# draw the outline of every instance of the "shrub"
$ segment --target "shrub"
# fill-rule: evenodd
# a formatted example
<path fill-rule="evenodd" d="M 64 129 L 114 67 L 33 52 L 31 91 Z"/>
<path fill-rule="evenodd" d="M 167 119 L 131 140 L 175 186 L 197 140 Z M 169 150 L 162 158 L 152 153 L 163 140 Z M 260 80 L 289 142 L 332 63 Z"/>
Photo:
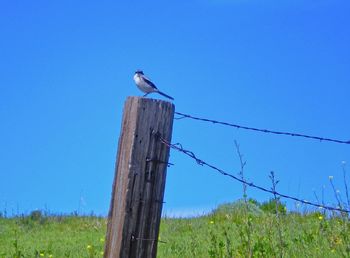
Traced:
<path fill-rule="evenodd" d="M 286 205 L 278 200 L 272 199 L 270 199 L 270 200 L 261 204 L 260 209 L 264 211 L 269 213 L 276 214 L 276 206 L 277 204 L 277 209 L 278 213 L 282 214 L 286 214 Z"/>

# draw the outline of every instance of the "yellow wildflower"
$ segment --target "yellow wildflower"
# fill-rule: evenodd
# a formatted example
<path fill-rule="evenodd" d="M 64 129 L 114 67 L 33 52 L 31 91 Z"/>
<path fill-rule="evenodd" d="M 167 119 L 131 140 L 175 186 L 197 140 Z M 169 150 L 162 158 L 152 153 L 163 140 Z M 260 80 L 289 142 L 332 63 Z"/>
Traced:
<path fill-rule="evenodd" d="M 318 218 L 319 220 L 323 220 L 323 216 L 321 214 Z"/>
<path fill-rule="evenodd" d="M 93 248 L 92 247 L 91 245 L 87 245 L 87 249 L 89 250 Z"/>
<path fill-rule="evenodd" d="M 213 224 L 214 224 L 214 221 L 212 220 L 208 223 Z"/>
<path fill-rule="evenodd" d="M 335 245 L 339 245 L 342 244 L 342 239 L 338 236 L 333 236 L 332 241 Z"/>

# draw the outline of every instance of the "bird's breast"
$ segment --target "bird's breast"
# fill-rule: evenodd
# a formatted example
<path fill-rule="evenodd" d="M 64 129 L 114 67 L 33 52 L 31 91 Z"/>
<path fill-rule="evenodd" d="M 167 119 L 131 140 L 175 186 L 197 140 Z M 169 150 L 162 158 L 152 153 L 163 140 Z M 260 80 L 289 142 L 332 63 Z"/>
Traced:
<path fill-rule="evenodd" d="M 140 76 L 136 75 L 134 75 L 134 80 L 136 84 L 140 90 L 146 93 L 149 93 L 154 91 L 154 89 L 143 80 Z"/>

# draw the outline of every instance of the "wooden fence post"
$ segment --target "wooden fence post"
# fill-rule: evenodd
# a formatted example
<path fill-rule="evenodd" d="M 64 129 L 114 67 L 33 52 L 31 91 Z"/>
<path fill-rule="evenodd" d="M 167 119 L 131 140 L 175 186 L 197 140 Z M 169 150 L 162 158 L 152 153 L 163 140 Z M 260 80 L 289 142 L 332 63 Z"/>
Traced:
<path fill-rule="evenodd" d="M 170 143 L 175 106 L 169 102 L 147 98 L 133 97 L 128 97 L 124 107 L 124 111 L 121 132 L 119 140 L 117 158 L 108 221 L 104 257 L 112 258 L 121 257 L 133 257 L 152 258 L 156 257 L 159 229 L 165 185 L 167 164 L 169 156 L 169 148 L 159 140 L 159 135 Z"/>

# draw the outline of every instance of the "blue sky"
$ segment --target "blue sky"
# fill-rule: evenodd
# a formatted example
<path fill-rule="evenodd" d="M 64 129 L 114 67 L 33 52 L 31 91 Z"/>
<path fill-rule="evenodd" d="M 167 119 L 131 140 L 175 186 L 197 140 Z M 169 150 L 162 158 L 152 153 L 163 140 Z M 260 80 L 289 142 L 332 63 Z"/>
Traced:
<path fill-rule="evenodd" d="M 136 69 L 143 69 L 161 90 L 175 98 L 176 111 L 244 125 L 350 140 L 350 110 L 349 106 L 350 86 L 350 4 L 346 1 L 329 0 L 313 1 L 271 1 L 191 0 L 187 1 L 99 1 L 2 1 L 0 11 L 0 120 L 0 210 L 6 210 L 9 215 L 30 211 L 37 208 L 59 213 L 73 212 L 107 214 L 109 207 L 115 159 L 123 106 L 127 96 L 141 96 L 131 77 Z M 247 164 L 245 171 L 246 178 L 264 187 L 270 187 L 268 175 L 272 169 L 280 181 L 278 191 L 314 202 L 314 190 L 320 195 L 323 187 L 328 204 L 335 204 L 328 178 L 331 174 L 337 187 L 343 195 L 342 162 L 350 161 L 350 146 L 249 132 L 182 119 L 174 122 L 173 142 L 179 142 L 205 160 L 235 174 L 239 171 L 239 162 L 234 146 L 234 140 L 238 141 Z M 239 199 L 242 195 L 241 185 L 196 164 L 181 154 L 172 151 L 170 161 L 176 165 L 168 169 L 164 213 L 185 215 L 207 211 L 222 203 Z M 263 201 L 269 199 L 269 195 L 249 189 L 248 196 Z"/>

